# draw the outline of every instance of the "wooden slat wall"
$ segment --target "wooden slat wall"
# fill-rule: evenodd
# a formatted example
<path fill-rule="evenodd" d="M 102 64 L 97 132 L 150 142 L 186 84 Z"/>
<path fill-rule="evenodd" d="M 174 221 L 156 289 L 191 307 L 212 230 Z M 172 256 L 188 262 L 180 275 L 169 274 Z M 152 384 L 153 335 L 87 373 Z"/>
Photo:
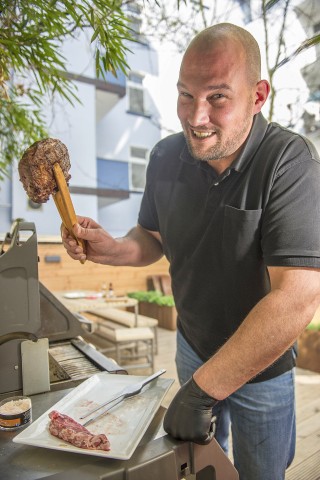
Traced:
<path fill-rule="evenodd" d="M 132 291 L 147 289 L 147 276 L 156 275 L 168 274 L 168 270 L 169 266 L 167 260 L 164 258 L 152 265 L 145 267 L 114 267 L 95 264 L 88 261 L 83 265 L 79 262 L 72 259 L 68 256 L 62 244 L 45 244 L 38 244 L 39 266 L 39 279 L 50 291 L 77 290 L 92 290 L 99 291 L 102 285 L 112 283 L 116 295 L 122 295 Z M 45 260 L 46 257 L 60 257 L 60 263 L 52 263 Z"/>

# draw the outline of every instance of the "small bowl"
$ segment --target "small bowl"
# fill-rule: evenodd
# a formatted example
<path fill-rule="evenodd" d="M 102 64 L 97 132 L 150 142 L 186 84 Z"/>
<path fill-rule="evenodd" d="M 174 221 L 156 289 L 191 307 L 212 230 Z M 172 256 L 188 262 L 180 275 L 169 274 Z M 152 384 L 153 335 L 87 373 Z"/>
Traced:
<path fill-rule="evenodd" d="M 19 429 L 28 425 L 32 420 L 32 409 L 31 398 L 24 396 L 13 396 L 5 399 L 0 402 L 0 430 L 11 431 Z"/>

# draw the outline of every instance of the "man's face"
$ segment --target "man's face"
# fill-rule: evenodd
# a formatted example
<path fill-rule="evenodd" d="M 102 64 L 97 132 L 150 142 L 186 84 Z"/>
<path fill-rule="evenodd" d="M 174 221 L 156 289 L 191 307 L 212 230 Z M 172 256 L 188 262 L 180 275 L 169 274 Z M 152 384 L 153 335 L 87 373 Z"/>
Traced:
<path fill-rule="evenodd" d="M 248 136 L 253 120 L 255 97 L 255 88 L 250 84 L 247 76 L 245 58 L 242 48 L 230 41 L 225 41 L 206 48 L 191 48 L 186 54 L 183 60 L 178 81 L 178 103 L 177 110 L 191 154 L 198 160 L 209 161 L 214 166 L 219 164 L 215 163 L 220 160 L 229 165 L 236 157 L 241 147 Z"/>

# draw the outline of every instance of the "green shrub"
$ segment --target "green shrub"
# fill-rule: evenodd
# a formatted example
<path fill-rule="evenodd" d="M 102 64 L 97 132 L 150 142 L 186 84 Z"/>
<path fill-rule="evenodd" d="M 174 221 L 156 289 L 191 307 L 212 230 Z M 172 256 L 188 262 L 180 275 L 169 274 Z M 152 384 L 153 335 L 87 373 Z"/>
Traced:
<path fill-rule="evenodd" d="M 308 330 L 316 331 L 320 331 L 320 323 L 311 323 L 305 328 Z"/>
<path fill-rule="evenodd" d="M 164 295 L 159 291 L 151 290 L 149 291 L 140 291 L 132 292 L 128 293 L 128 296 L 137 300 L 140 302 L 143 302 L 154 303 L 160 306 L 171 306 L 169 307 L 175 306 L 175 303 L 172 295 Z"/>

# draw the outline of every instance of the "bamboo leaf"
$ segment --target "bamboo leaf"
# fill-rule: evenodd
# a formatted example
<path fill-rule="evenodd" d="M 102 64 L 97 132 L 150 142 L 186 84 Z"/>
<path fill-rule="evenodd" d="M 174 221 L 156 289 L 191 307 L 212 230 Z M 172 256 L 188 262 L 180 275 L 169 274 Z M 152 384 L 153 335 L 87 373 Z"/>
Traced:
<path fill-rule="evenodd" d="M 99 33 L 99 29 L 96 29 L 93 34 L 91 38 L 91 42 L 92 44 L 97 37 L 98 37 Z"/>
<path fill-rule="evenodd" d="M 122 1 L 108 0 L 83 0 L 79 2 L 72 0 L 55 0 L 26 2 L 22 0 L 2 0 L 0 18 L 0 179 L 5 175 L 6 167 L 33 141 L 44 135 L 45 126 L 41 111 L 47 95 L 55 96 L 59 95 L 73 105 L 78 102 L 76 84 L 66 77 L 66 61 L 61 52 L 61 45 L 67 38 L 76 38 L 79 32 L 92 27 L 91 43 L 96 42 L 95 56 L 96 72 L 104 77 L 106 71 L 127 70 L 128 66 L 125 60 L 128 49 L 126 42 L 132 40 L 128 20 L 122 9 Z M 17 76 L 22 79 L 23 87 L 18 87 L 13 79 Z"/>
<path fill-rule="evenodd" d="M 95 62 L 96 72 L 96 76 L 99 77 L 100 67 L 100 52 L 98 49 L 96 52 Z"/>
<path fill-rule="evenodd" d="M 274 68 L 274 70 L 275 70 L 281 67 L 293 59 L 302 52 L 310 48 L 319 44 L 320 44 L 320 34 L 317 34 L 312 37 L 308 39 L 307 39 L 291 54 L 278 63 Z"/>

